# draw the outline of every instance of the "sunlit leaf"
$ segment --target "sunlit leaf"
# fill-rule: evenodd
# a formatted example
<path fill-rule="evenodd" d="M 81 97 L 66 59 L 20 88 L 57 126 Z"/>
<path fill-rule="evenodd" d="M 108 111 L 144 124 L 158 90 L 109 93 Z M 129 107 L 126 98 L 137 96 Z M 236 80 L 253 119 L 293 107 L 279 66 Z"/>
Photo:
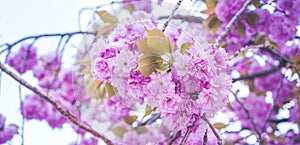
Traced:
<path fill-rule="evenodd" d="M 205 0 L 205 3 L 208 8 L 215 8 L 216 4 L 217 4 L 218 0 Z"/>
<path fill-rule="evenodd" d="M 125 115 L 124 120 L 128 125 L 131 125 L 136 121 L 137 117 L 138 116 L 126 116 Z"/>
<path fill-rule="evenodd" d="M 98 80 L 94 80 L 95 89 L 96 88 L 98 88 L 102 83 L 102 81 Z"/>
<path fill-rule="evenodd" d="M 120 126 L 113 128 L 112 131 L 114 134 L 115 135 L 122 138 L 124 134 L 126 131 L 126 129 Z"/>
<path fill-rule="evenodd" d="M 220 130 L 227 127 L 227 125 L 223 123 L 216 123 L 212 125 L 215 126 L 213 127 L 217 129 Z"/>
<path fill-rule="evenodd" d="M 158 68 L 160 68 L 163 62 L 163 60 L 159 55 L 152 53 L 146 53 L 139 57 L 138 63 L 138 67 L 137 70 L 139 70 L 143 76 L 148 77 Z"/>
<path fill-rule="evenodd" d="M 153 112 L 152 108 L 148 105 L 146 105 L 146 108 L 145 113 L 143 117 L 144 120 L 144 116 L 145 117 L 149 115 Z"/>
<path fill-rule="evenodd" d="M 100 18 L 101 18 L 103 22 L 108 23 L 114 23 L 112 24 L 117 23 L 118 23 L 118 19 L 114 16 L 110 14 L 106 11 L 98 11 L 97 13 Z"/>
<path fill-rule="evenodd" d="M 210 15 L 215 13 L 214 9 L 207 9 L 202 11 L 199 13 Z"/>
<path fill-rule="evenodd" d="M 194 44 L 194 40 L 193 42 L 187 42 L 182 44 L 180 50 L 181 53 L 183 54 L 187 53 L 185 52 L 190 49 L 190 47 Z"/>
<path fill-rule="evenodd" d="M 111 24 L 107 25 L 106 25 L 102 27 L 97 31 L 96 38 L 100 37 L 101 35 L 106 36 L 112 31 L 113 25 Z"/>
<path fill-rule="evenodd" d="M 161 67 L 160 67 L 156 69 L 157 71 L 158 72 L 163 74 L 164 73 L 170 70 L 170 65 L 168 64 L 162 64 Z"/>
<path fill-rule="evenodd" d="M 274 134 L 268 134 L 269 137 L 277 141 L 282 143 L 286 143 L 285 139 L 279 136 L 275 136 Z"/>
<path fill-rule="evenodd" d="M 205 23 L 209 29 L 215 34 L 218 30 L 219 27 L 222 23 L 223 22 L 219 20 L 215 14 L 211 15 L 204 21 L 204 25 Z"/>
<path fill-rule="evenodd" d="M 147 133 L 148 130 L 147 129 L 145 126 L 140 126 L 136 128 L 136 130 L 138 134 L 142 134 Z"/>
<path fill-rule="evenodd" d="M 147 42 L 148 46 L 151 50 L 151 52 L 159 55 L 163 55 L 169 53 L 171 53 L 171 50 L 174 48 L 171 48 L 172 43 L 170 43 L 170 41 L 164 34 L 161 30 L 157 29 L 150 30 L 146 29 L 147 35 L 148 33 Z"/>
<path fill-rule="evenodd" d="M 116 88 L 111 85 L 110 83 L 106 83 L 105 85 L 105 89 L 108 95 L 108 99 L 109 99 L 114 96 L 117 92 Z"/>
<path fill-rule="evenodd" d="M 138 46 L 139 50 L 143 53 L 148 53 L 153 51 L 149 48 L 148 43 L 148 39 L 146 38 L 136 41 L 134 41 L 137 46 Z"/>

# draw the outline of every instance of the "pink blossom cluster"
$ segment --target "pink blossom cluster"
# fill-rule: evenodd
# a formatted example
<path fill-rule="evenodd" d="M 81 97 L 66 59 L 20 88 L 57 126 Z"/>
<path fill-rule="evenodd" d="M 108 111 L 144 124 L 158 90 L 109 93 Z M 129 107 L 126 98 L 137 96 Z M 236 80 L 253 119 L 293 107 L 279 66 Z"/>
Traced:
<path fill-rule="evenodd" d="M 275 6 L 275 10 L 265 9 L 261 6 L 253 10 L 247 9 L 240 17 L 239 21 L 234 24 L 233 28 L 225 39 L 226 44 L 226 48 L 228 52 L 236 52 L 241 49 L 245 45 L 254 42 L 253 36 L 258 35 L 264 35 L 268 37 L 271 41 L 276 43 L 280 49 L 284 46 L 286 42 L 295 39 L 297 30 L 296 27 L 298 25 L 300 16 L 300 12 L 297 6 L 299 6 L 300 2 L 299 0 L 281 0 L 275 3 L 271 3 L 270 6 Z M 243 0 L 223 0 L 218 2 L 215 8 L 215 12 L 218 18 L 218 19 L 222 21 L 222 25 L 218 29 L 217 36 L 225 29 L 225 27 L 238 10 L 240 9 L 244 2 Z M 260 3 L 264 5 L 270 5 L 265 3 Z M 258 17 L 258 19 L 255 18 Z"/>
<path fill-rule="evenodd" d="M 3 144 L 10 140 L 14 137 L 14 135 L 18 134 L 18 126 L 17 126 L 13 124 L 5 125 L 6 119 L 1 113 L 0 116 L 0 144 Z"/>
<path fill-rule="evenodd" d="M 75 106 L 77 102 L 83 103 L 91 98 L 86 95 L 83 79 L 79 77 L 68 68 L 61 65 L 60 58 L 61 58 L 60 53 L 56 52 L 50 52 L 45 55 L 40 57 L 39 59 L 35 58 L 38 61 L 29 69 L 33 71 L 33 75 L 39 82 L 38 86 L 45 91 L 50 95 L 63 107 L 72 113 L 80 119 L 80 114 Z M 62 115 L 55 107 L 45 100 L 36 94 L 27 94 L 23 102 L 23 111 L 24 117 L 28 120 L 32 120 L 34 119 L 42 121 L 46 121 L 50 127 L 55 128 L 61 128 L 66 123 L 70 123 L 66 117 Z M 79 130 L 77 126 L 73 125 L 72 126 L 77 133 L 82 136 L 81 144 L 88 144 L 96 142 L 95 139 L 85 139 L 84 136 L 86 132 L 80 129 Z M 17 63 L 19 64 L 10 65 L 17 70 L 20 67 L 21 63 Z M 36 54 L 36 48 L 32 54 Z M 24 53 L 20 51 L 17 55 Z M 12 55 L 9 59 L 14 59 Z"/>
<path fill-rule="evenodd" d="M 7 63 L 15 69 L 15 70 L 21 74 L 25 73 L 27 71 L 32 69 L 37 63 L 38 62 L 36 49 L 35 47 L 28 44 L 23 44 L 18 52 L 12 53 L 9 55 Z"/>
<path fill-rule="evenodd" d="M 176 44 L 174 50 L 170 51 L 174 61 L 168 72 L 161 72 L 155 71 L 149 77 L 143 76 L 139 70 L 137 70 L 139 57 L 143 54 L 134 42 L 147 37 L 145 27 L 149 30 L 158 27 L 154 20 L 146 20 L 153 17 L 149 16 L 143 17 L 143 21 L 136 20 L 129 23 L 121 23 L 106 40 L 100 39 L 93 44 L 93 50 L 98 50 L 97 54 L 93 56 L 93 64 L 92 71 L 96 80 L 100 80 L 106 83 L 110 83 L 115 89 L 115 95 L 111 97 L 115 105 L 107 106 L 117 110 L 124 110 L 122 111 L 115 111 L 114 114 L 120 117 L 129 114 L 123 109 L 125 105 L 133 111 L 137 104 L 147 104 L 152 108 L 156 108 L 160 112 L 163 123 L 168 129 L 175 133 L 180 130 L 186 131 L 186 127 L 192 123 L 196 116 L 200 116 L 205 112 L 209 118 L 214 116 L 226 103 L 228 94 L 231 87 L 231 79 L 227 72 L 227 54 L 223 48 L 216 48 L 211 44 L 204 40 L 203 36 L 199 36 L 192 38 L 188 34 L 189 32 L 194 33 L 201 31 L 201 27 L 197 26 L 193 27 L 187 27 L 186 32 L 182 32 L 179 28 L 168 27 L 165 34 L 172 34 L 170 41 Z M 184 53 L 179 51 L 182 43 L 190 42 L 185 40 L 195 41 L 193 45 Z M 141 12 L 137 12 L 132 15 L 137 15 Z M 200 119 L 197 120 L 199 125 Z M 195 126 L 195 130 L 199 129 Z"/>
<path fill-rule="evenodd" d="M 251 93 L 248 97 L 244 99 L 240 99 L 244 106 L 249 112 L 258 131 L 262 131 L 261 130 L 264 124 L 268 118 L 268 113 L 269 115 L 271 108 L 272 110 L 272 104 L 268 103 L 265 102 L 265 97 L 263 96 L 258 96 L 254 93 Z M 239 103 L 235 101 L 235 102 L 232 103 L 232 105 L 235 110 L 236 115 L 241 122 L 243 128 L 248 128 L 252 130 L 255 130 L 245 111 Z M 256 110 L 259 108 L 259 111 Z"/>

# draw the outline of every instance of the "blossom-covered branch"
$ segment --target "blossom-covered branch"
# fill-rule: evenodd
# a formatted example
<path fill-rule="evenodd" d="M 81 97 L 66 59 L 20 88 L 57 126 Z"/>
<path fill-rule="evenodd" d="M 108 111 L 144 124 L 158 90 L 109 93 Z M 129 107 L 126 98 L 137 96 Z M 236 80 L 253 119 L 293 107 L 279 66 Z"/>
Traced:
<path fill-rule="evenodd" d="M 57 102 L 50 96 L 41 90 L 34 86 L 28 83 L 28 82 L 21 78 L 16 74 L 11 71 L 7 68 L 5 67 L 3 63 L 0 63 L 0 69 L 11 77 L 18 82 L 24 86 L 40 96 L 40 97 L 44 99 L 48 102 L 52 104 L 60 113 L 66 117 L 74 124 L 80 128 L 88 132 L 101 139 L 106 143 L 109 145 L 113 145 L 112 141 L 107 138 L 88 126 L 79 121 L 75 116 L 65 109 Z"/>
<path fill-rule="evenodd" d="M 215 42 L 216 49 L 217 48 L 219 47 L 221 42 L 226 36 L 229 32 L 234 24 L 242 13 L 246 10 L 247 6 L 250 4 L 251 0 L 247 0 L 237 13 L 236 13 L 226 26 L 224 31 L 219 35 Z"/>
<path fill-rule="evenodd" d="M 214 127 L 206 117 L 206 116 L 205 112 L 201 117 L 201 119 L 205 121 L 208 125 L 209 127 L 213 132 L 213 133 L 217 139 L 217 143 L 218 145 L 222 145 L 222 139 L 215 129 Z"/>
<path fill-rule="evenodd" d="M 256 133 L 258 134 L 260 140 L 261 134 L 261 133 L 258 129 L 255 123 L 254 122 L 254 121 L 251 115 L 250 114 L 250 113 L 243 103 L 241 102 L 235 93 L 231 91 L 231 92 L 235 98 L 236 100 L 245 112 L 253 127 Z"/>

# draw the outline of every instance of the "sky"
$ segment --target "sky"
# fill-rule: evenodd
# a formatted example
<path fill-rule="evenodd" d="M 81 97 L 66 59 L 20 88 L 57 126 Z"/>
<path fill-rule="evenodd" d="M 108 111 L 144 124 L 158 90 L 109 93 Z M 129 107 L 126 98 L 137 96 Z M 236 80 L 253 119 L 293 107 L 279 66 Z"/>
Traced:
<path fill-rule="evenodd" d="M 109 0 L 0 0 L 0 44 L 7 42 L 7 43 L 11 43 L 21 38 L 32 35 L 36 35 L 50 33 L 61 33 L 78 31 L 78 26 L 77 19 L 79 10 L 84 7 L 94 7 L 105 3 L 109 3 Z M 77 135 L 71 129 L 70 125 L 64 125 L 62 129 L 53 129 L 49 127 L 45 121 L 39 121 L 33 120 L 25 123 L 25 145 L 65 145 L 77 139 Z M 21 120 L 18 89 L 18 83 L 3 73 L 1 78 L 0 99 L 0 114 L 6 115 L 6 124 L 13 123 L 17 125 L 21 125 Z M 36 46 L 44 46 L 40 48 L 38 48 L 39 53 L 46 53 L 56 47 L 59 38 L 51 38 L 49 39 L 42 39 L 36 42 Z M 22 142 L 20 136 L 15 136 L 10 143 L 12 145 L 18 145 Z M 77 45 L 81 38 L 72 38 L 69 44 Z M 22 86 L 22 95 L 31 94 L 31 92 Z M 87 22 L 90 17 L 82 17 L 82 22 Z M 31 73 L 27 73 L 22 77 L 25 78 L 32 75 Z M 30 80 L 30 84 L 37 84 L 37 82 Z M 188 5 L 183 2 L 183 6 L 188 7 Z M 174 0 L 169 0 L 169 2 L 174 2 Z M 0 60 L 3 61 L 3 56 Z M 14 48 L 18 48 L 18 46 Z"/>

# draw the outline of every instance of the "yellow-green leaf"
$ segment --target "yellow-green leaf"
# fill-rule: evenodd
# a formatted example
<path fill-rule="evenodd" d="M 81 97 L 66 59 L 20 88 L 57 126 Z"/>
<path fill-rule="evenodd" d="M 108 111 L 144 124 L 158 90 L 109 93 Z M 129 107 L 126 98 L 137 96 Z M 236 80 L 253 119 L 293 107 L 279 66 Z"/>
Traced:
<path fill-rule="evenodd" d="M 160 68 L 163 62 L 163 60 L 159 55 L 152 53 L 146 53 L 139 57 L 138 63 L 138 67 L 137 70 L 139 70 L 143 76 L 148 77 L 158 68 Z"/>
<path fill-rule="evenodd" d="M 151 114 L 153 111 L 149 105 L 146 105 L 146 108 L 145 113 L 143 117 L 144 120 L 144 116 L 145 117 Z"/>
<path fill-rule="evenodd" d="M 148 39 L 146 38 L 136 41 L 134 41 L 137 46 L 138 46 L 139 50 L 143 53 L 148 53 L 152 52 L 148 45 Z"/>
<path fill-rule="evenodd" d="M 215 126 L 213 127 L 217 129 L 220 130 L 227 127 L 227 125 L 223 123 L 216 123 L 212 125 Z"/>
<path fill-rule="evenodd" d="M 161 67 L 160 67 L 156 69 L 157 71 L 158 72 L 163 74 L 164 73 L 170 70 L 170 64 L 162 64 Z"/>
<path fill-rule="evenodd" d="M 194 44 L 194 40 L 193 42 L 187 42 L 182 44 L 180 50 L 181 53 L 183 54 L 187 53 L 185 52 L 190 49 L 190 47 Z"/>
<path fill-rule="evenodd" d="M 255 12 L 249 12 L 248 14 L 247 12 L 246 20 L 249 25 L 254 28 L 256 28 L 256 21 L 260 20 L 259 19 L 258 13 L 257 15 Z"/>
<path fill-rule="evenodd" d="M 205 0 L 205 3 L 208 8 L 215 8 L 216 4 L 217 4 L 218 0 Z"/>
<path fill-rule="evenodd" d="M 286 143 L 286 140 L 283 138 L 279 136 L 275 136 L 274 134 L 268 134 L 268 136 L 274 140 L 275 140 L 282 143 Z"/>
<path fill-rule="evenodd" d="M 261 0 L 252 0 L 252 4 L 256 7 L 259 8 L 261 6 L 260 1 Z"/>
<path fill-rule="evenodd" d="M 111 85 L 110 83 L 106 83 L 105 85 L 105 89 L 108 95 L 108 99 L 109 99 L 114 96 L 117 92 L 116 88 Z"/>
<path fill-rule="evenodd" d="M 245 36 L 246 27 L 245 26 L 243 23 L 239 22 L 237 28 L 238 34 L 243 37 Z"/>
<path fill-rule="evenodd" d="M 148 35 L 147 43 L 152 52 L 159 55 L 163 55 L 169 53 L 171 53 L 171 50 L 174 49 L 170 47 L 172 47 L 172 44 L 169 39 L 165 36 L 163 32 L 158 29 L 148 30 L 147 28 L 146 31 Z"/>
<path fill-rule="evenodd" d="M 136 121 L 137 117 L 138 116 L 126 116 L 125 115 L 124 120 L 128 125 L 131 125 Z"/>
<path fill-rule="evenodd" d="M 222 23 L 223 22 L 219 20 L 215 14 L 211 15 L 204 21 L 204 25 L 205 23 L 211 31 L 215 34 L 218 30 L 219 27 Z"/>
<path fill-rule="evenodd" d="M 115 135 L 122 138 L 124 134 L 126 131 L 126 129 L 120 126 L 113 128 L 112 131 L 114 134 Z"/>
<path fill-rule="evenodd" d="M 103 22 L 108 23 L 114 23 L 112 24 L 117 23 L 118 23 L 118 19 L 114 16 L 110 14 L 106 11 L 98 11 L 97 13 L 100 18 L 101 18 Z"/>
<path fill-rule="evenodd" d="M 147 133 L 147 130 L 145 126 L 140 126 L 136 128 L 136 132 L 139 134 L 142 134 Z"/>

